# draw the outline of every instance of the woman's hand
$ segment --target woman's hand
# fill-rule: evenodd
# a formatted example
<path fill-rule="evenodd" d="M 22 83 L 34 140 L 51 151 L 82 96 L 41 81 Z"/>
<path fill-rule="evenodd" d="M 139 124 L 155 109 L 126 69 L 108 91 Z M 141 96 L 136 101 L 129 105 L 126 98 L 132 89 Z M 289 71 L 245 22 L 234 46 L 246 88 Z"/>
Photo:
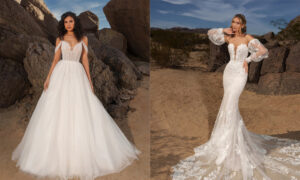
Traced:
<path fill-rule="evenodd" d="M 48 87 L 50 79 L 51 78 L 47 77 L 44 83 L 44 90 L 48 89 Z"/>
<path fill-rule="evenodd" d="M 95 94 L 93 85 L 91 83 L 91 88 L 93 93 Z"/>
<path fill-rule="evenodd" d="M 223 32 L 229 35 L 234 34 L 232 28 L 225 28 L 224 27 Z"/>
<path fill-rule="evenodd" d="M 243 66 L 244 68 L 246 73 L 248 73 L 248 62 L 245 60 L 244 59 Z"/>

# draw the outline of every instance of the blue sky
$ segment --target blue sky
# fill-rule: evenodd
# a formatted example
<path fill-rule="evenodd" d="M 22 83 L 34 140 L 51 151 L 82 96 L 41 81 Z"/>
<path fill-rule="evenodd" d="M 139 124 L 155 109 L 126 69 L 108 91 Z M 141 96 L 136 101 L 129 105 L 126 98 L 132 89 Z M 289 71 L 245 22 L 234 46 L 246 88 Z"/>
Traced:
<path fill-rule="evenodd" d="M 233 16 L 238 13 L 244 14 L 247 20 L 247 33 L 260 35 L 272 31 L 277 34 L 278 28 L 273 26 L 270 22 L 272 20 L 283 19 L 288 22 L 300 14 L 300 0 L 151 0 L 150 5 L 151 18 L 150 22 L 150 26 L 153 27 L 168 28 L 178 26 L 192 28 L 201 28 L 224 27 L 229 27 Z"/>
<path fill-rule="evenodd" d="M 108 0 L 44 0 L 47 6 L 56 18 L 59 21 L 62 14 L 67 11 L 71 11 L 77 14 L 78 15 L 82 12 L 89 10 L 90 11 L 97 15 L 99 19 L 99 29 L 106 28 L 110 28 L 110 26 L 103 12 L 103 7 L 110 1 Z"/>

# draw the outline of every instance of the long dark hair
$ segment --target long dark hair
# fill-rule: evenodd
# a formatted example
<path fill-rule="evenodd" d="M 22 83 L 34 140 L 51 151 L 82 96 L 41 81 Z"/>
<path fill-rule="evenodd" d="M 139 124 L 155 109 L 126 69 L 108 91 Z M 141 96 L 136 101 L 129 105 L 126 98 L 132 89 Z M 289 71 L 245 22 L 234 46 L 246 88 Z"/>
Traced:
<path fill-rule="evenodd" d="M 67 32 L 66 28 L 65 30 L 64 22 L 65 18 L 69 16 L 73 18 L 75 22 L 73 31 L 74 31 L 75 36 L 78 41 L 80 41 L 81 40 L 83 36 L 83 32 L 82 27 L 80 21 L 80 20 L 76 15 L 76 14 L 70 11 L 68 11 L 61 15 L 61 18 L 59 22 L 58 23 L 58 37 L 61 39 L 63 39 L 63 37 Z"/>

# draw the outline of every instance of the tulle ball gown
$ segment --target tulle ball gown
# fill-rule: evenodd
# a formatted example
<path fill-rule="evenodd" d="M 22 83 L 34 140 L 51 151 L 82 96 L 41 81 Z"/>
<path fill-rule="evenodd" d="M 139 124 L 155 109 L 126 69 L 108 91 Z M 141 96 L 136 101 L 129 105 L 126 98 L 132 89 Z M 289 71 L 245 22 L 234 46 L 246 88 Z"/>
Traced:
<path fill-rule="evenodd" d="M 272 136 L 256 134 L 247 130 L 244 123 L 238 108 L 239 97 L 243 90 L 247 80 L 248 75 L 243 66 L 243 60 L 249 62 L 253 61 L 257 62 L 268 57 L 268 50 L 262 45 L 258 39 L 254 38 L 247 44 L 241 44 L 236 47 L 231 43 L 228 44 L 228 48 L 230 59 L 224 70 L 223 79 L 224 94 L 214 127 L 209 141 L 195 148 L 194 149 L 194 154 L 180 161 L 172 167 L 172 180 L 231 180 L 295 180 L 300 179 L 300 141 L 273 137 Z M 208 37 L 215 45 L 221 45 L 225 43 L 223 28 L 213 28 L 208 31 Z"/>
<path fill-rule="evenodd" d="M 83 50 L 88 51 L 87 45 L 82 41 L 78 42 L 72 49 L 68 42 L 61 40 L 55 49 L 55 53 L 61 47 L 62 59 L 58 61 L 50 77 L 48 89 L 41 94 L 22 139 L 12 154 L 12 160 L 16 161 L 18 166 L 21 170 L 38 178 L 48 177 L 58 179 L 79 178 L 83 180 L 91 180 L 104 175 L 120 171 L 130 164 L 133 160 L 138 159 L 139 150 L 128 140 L 108 113 L 101 102 L 93 92 L 84 68 L 80 62 L 80 58 Z"/>

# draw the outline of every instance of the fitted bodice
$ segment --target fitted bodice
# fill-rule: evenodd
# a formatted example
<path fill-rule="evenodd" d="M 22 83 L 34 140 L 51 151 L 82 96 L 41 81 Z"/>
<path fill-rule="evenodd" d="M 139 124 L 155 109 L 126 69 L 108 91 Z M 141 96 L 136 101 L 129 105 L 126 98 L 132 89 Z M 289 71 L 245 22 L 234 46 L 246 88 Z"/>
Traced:
<path fill-rule="evenodd" d="M 80 60 L 83 48 L 84 48 L 87 53 L 88 51 L 88 49 L 84 42 L 82 40 L 72 47 L 71 46 L 67 41 L 61 40 L 57 47 L 55 49 L 55 53 L 61 46 L 62 59 L 64 60 L 68 60 L 75 61 L 79 62 Z"/>
<path fill-rule="evenodd" d="M 235 45 L 233 43 L 229 43 L 228 45 L 228 49 L 230 57 L 230 60 L 241 61 L 243 62 L 247 57 L 248 55 L 248 48 L 246 44 L 242 43 L 237 46 L 235 50 Z"/>

